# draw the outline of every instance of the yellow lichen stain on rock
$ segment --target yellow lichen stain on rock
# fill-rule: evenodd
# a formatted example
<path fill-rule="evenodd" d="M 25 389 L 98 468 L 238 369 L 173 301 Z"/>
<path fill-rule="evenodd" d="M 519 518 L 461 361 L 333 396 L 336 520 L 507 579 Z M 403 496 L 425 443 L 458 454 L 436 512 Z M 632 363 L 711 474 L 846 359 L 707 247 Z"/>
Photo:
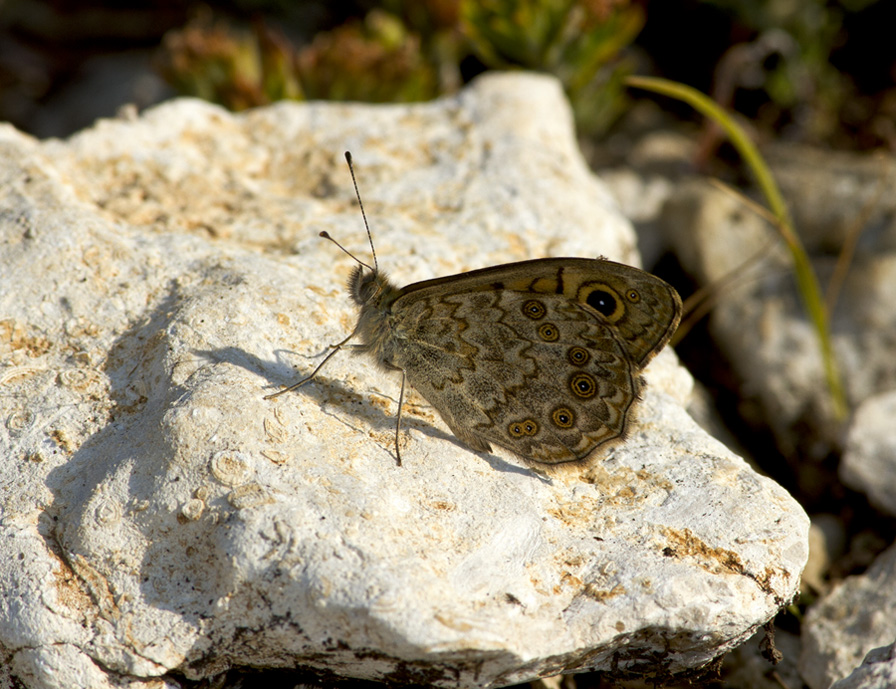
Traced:
<path fill-rule="evenodd" d="M 41 335 L 33 335 L 28 333 L 25 325 L 13 318 L 0 319 L 0 354 L 5 350 L 11 352 L 21 351 L 31 358 L 35 358 L 44 354 L 52 348 L 52 344 L 49 339 Z"/>
<path fill-rule="evenodd" d="M 690 529 L 677 530 L 670 528 L 663 528 L 662 532 L 668 543 L 663 550 L 663 554 L 668 557 L 682 558 L 686 557 L 696 559 L 701 568 L 714 573 L 724 573 L 745 574 L 744 566 L 735 552 L 721 548 L 712 547 L 694 535 Z"/>
<path fill-rule="evenodd" d="M 608 600 L 627 593 L 627 589 L 621 584 L 616 584 L 613 588 L 608 590 L 598 584 L 593 582 L 588 582 L 583 588 L 583 593 L 590 598 L 605 604 Z"/>

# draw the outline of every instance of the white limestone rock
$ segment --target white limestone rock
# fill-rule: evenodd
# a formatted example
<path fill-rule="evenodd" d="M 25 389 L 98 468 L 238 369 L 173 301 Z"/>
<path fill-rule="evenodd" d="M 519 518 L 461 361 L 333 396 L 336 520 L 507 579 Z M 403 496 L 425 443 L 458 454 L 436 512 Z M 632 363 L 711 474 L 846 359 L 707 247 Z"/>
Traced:
<path fill-rule="evenodd" d="M 364 257 L 367 243 L 341 152 L 352 149 L 381 264 L 400 283 L 532 257 L 578 255 L 637 262 L 632 233 L 576 150 L 569 111 L 555 80 L 523 74 L 483 78 L 455 98 L 415 105 L 282 104 L 238 115 L 193 100 L 173 101 L 131 121 L 105 121 L 67 141 L 37 142 L 7 127 L 0 130 L 0 229 L 2 233 L 0 431 L 0 649 L 12 675 L 33 689 L 79 686 L 82 675 L 91 687 L 154 687 L 173 670 L 196 680 L 236 666 L 318 669 L 332 675 L 456 687 L 492 687 L 586 669 L 666 675 L 701 667 L 747 638 L 795 595 L 806 558 L 808 519 L 789 495 L 699 429 L 684 411 L 692 382 L 668 350 L 651 363 L 641 418 L 628 442 L 584 469 L 546 478 L 505 455 L 473 453 L 455 440 L 425 401 L 411 393 L 402 437 L 403 467 L 393 461 L 393 435 L 398 379 L 381 375 L 364 359 L 341 353 L 305 389 L 268 401 L 263 395 L 307 372 L 353 327 L 355 314 L 342 288 L 353 262 L 316 234 L 324 229 Z"/>
<path fill-rule="evenodd" d="M 871 650 L 866 656 L 861 665 L 848 676 L 834 683 L 830 689 L 885 689 L 896 686 L 896 641 L 892 644 Z"/>
<path fill-rule="evenodd" d="M 896 546 L 892 546 L 882 554 L 864 574 L 848 578 L 823 599 L 809 609 L 802 627 L 803 646 L 800 661 L 800 672 L 811 689 L 827 689 L 834 683 L 850 675 L 872 650 L 891 643 L 896 637 Z M 875 668 L 875 672 L 886 667 L 882 665 Z M 869 672 L 868 667 L 859 674 Z"/>
<path fill-rule="evenodd" d="M 845 484 L 866 494 L 872 504 L 891 515 L 896 515 L 896 440 L 893 433 L 893 421 L 896 417 L 896 390 L 871 396 L 860 405 L 851 421 L 845 450 L 839 468 L 839 475 Z"/>

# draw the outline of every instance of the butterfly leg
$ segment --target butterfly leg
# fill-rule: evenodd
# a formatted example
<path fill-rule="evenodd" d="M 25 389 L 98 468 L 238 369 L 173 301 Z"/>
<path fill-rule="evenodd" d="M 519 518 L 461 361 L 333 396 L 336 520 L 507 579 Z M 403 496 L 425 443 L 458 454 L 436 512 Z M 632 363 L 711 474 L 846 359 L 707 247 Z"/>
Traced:
<path fill-rule="evenodd" d="M 329 353 L 321 363 L 314 369 L 312 373 L 294 384 L 277 392 L 265 396 L 264 399 L 272 399 L 291 391 L 295 390 L 314 378 L 321 369 L 351 338 L 355 336 L 356 332 L 354 330 L 349 336 L 342 341 L 334 345 L 329 346 L 334 350 Z"/>
<path fill-rule="evenodd" d="M 396 425 L 395 446 L 397 462 L 398 467 L 402 465 L 399 446 L 399 437 L 403 402 L 406 380 L 406 373 L 402 368 L 402 381 L 398 405 L 397 420 Z"/>

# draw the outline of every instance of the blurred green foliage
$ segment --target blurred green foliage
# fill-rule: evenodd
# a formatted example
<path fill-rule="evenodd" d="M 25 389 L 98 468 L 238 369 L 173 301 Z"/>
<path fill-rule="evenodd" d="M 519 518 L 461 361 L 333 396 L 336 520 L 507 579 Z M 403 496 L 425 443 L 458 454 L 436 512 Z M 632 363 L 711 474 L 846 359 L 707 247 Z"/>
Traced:
<path fill-rule="evenodd" d="M 310 43 L 298 49 L 260 22 L 255 23 L 251 32 L 229 25 L 203 12 L 184 27 L 167 34 L 157 63 L 166 80 L 182 93 L 204 98 L 237 110 L 283 99 L 319 99 L 381 102 L 426 100 L 460 88 L 462 61 L 475 56 L 484 68 L 503 69 L 525 68 L 557 75 L 568 93 L 581 130 L 590 132 L 605 129 L 622 110 L 624 101 L 622 79 L 629 70 L 619 56 L 634 39 L 643 24 L 643 12 L 628 0 L 384 0 L 381 7 L 370 11 L 362 20 L 353 19 L 332 30 L 317 33 Z"/>
<path fill-rule="evenodd" d="M 318 33 L 309 45 L 298 53 L 296 64 L 298 76 L 308 99 L 351 100 L 374 102 L 401 102 L 426 100 L 438 95 L 435 67 L 424 55 L 421 49 L 421 37 L 408 29 L 398 17 L 379 9 L 369 11 L 362 22 L 352 21 L 327 32 Z"/>
<path fill-rule="evenodd" d="M 157 68 L 170 84 L 181 93 L 224 105 L 232 110 L 240 110 L 270 103 L 282 99 L 298 99 L 304 96 L 294 66 L 294 50 L 283 37 L 258 22 L 253 26 L 253 32 L 237 31 L 224 21 L 213 18 L 209 11 L 203 11 L 181 29 L 167 33 L 156 59 Z"/>
<path fill-rule="evenodd" d="M 159 61 L 162 73 L 180 92 L 206 98 L 237 110 L 286 98 L 402 102 L 425 100 L 456 91 L 471 74 L 487 69 L 527 69 L 551 73 L 560 80 L 572 104 L 580 133 L 593 134 L 605 131 L 628 106 L 623 79 L 634 71 L 632 46 L 649 17 L 644 12 L 659 12 L 665 19 L 651 31 L 669 46 L 666 57 L 688 56 L 690 69 L 678 79 L 712 80 L 711 95 L 724 106 L 744 112 L 759 128 L 807 141 L 825 141 L 849 122 L 871 140 L 896 136 L 893 120 L 895 98 L 871 97 L 860 100 L 853 80 L 837 68 L 831 58 L 849 38 L 847 20 L 885 0 L 696 0 L 694 5 L 726 17 L 710 40 L 694 40 L 702 29 L 688 26 L 690 14 L 643 0 L 381 0 L 362 18 L 352 18 L 330 30 L 319 32 L 299 47 L 260 21 L 244 29 L 211 17 L 211 9 L 166 36 Z M 868 68 L 886 74 L 886 67 L 864 63 Z M 708 52 L 721 42 L 726 52 Z"/>
<path fill-rule="evenodd" d="M 616 59 L 635 38 L 643 25 L 644 17 L 640 7 L 623 0 L 461 0 L 461 23 L 464 34 L 483 63 L 492 68 L 520 67 L 552 73 L 561 81 L 572 103 L 580 129 L 586 132 L 600 130 L 608 126 L 619 113 L 624 104 L 622 79 L 628 71 L 627 62 Z"/>
<path fill-rule="evenodd" d="M 736 106 L 726 98 L 740 88 L 764 93 L 768 100 L 754 116 L 759 126 L 775 129 L 791 124 L 800 130 L 802 139 L 825 140 L 841 126 L 844 109 L 849 108 L 854 89 L 850 79 L 833 64 L 832 55 L 849 39 L 844 26 L 847 17 L 874 4 L 877 0 L 715 0 L 703 0 L 729 13 L 739 33 L 750 35 L 749 40 L 733 44 L 716 67 L 714 96 L 725 105 Z"/>

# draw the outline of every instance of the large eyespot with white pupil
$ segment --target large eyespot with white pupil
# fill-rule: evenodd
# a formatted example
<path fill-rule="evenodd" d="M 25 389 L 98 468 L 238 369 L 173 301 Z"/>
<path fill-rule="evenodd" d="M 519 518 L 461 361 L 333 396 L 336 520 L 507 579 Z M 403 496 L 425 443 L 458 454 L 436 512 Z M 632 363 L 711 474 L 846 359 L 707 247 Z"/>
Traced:
<path fill-rule="evenodd" d="M 587 286 L 585 291 L 579 295 L 580 299 L 586 304 L 602 315 L 610 322 L 615 322 L 622 318 L 625 313 L 625 304 L 616 291 L 607 285 L 598 283 Z M 629 294 L 634 291 L 630 289 Z"/>
<path fill-rule="evenodd" d="M 508 426 L 508 433 L 514 438 L 521 438 L 525 436 L 534 436 L 538 431 L 538 427 L 537 423 L 530 419 L 524 419 L 526 420 L 511 422 Z"/>
<path fill-rule="evenodd" d="M 575 417 L 572 411 L 565 407 L 559 407 L 552 412 L 552 420 L 556 426 L 563 429 L 572 428 L 575 422 Z"/>
<path fill-rule="evenodd" d="M 543 323 L 538 329 L 538 334 L 543 341 L 550 342 L 556 341 L 559 337 L 559 330 L 556 325 L 549 323 Z"/>
<path fill-rule="evenodd" d="M 582 399 L 587 399 L 593 397 L 597 391 L 597 386 L 593 377 L 587 373 L 581 372 L 572 376 L 569 380 L 569 388 L 576 396 Z"/>
<path fill-rule="evenodd" d="M 544 305 L 540 302 L 536 300 L 527 300 L 522 307 L 522 313 L 527 317 L 536 320 L 543 318 L 546 312 Z"/>
<path fill-rule="evenodd" d="M 572 346 L 567 352 L 567 356 L 570 363 L 575 366 L 580 367 L 586 365 L 589 361 L 591 357 L 590 353 L 585 348 L 578 346 Z"/>

